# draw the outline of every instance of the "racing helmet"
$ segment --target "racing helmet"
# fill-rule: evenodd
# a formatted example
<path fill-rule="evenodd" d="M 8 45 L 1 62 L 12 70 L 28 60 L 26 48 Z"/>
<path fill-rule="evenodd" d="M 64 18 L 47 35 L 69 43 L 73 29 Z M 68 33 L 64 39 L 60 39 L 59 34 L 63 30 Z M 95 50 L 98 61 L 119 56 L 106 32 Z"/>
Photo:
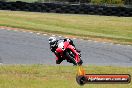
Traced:
<path fill-rule="evenodd" d="M 57 39 L 54 37 L 50 37 L 49 39 L 49 43 L 51 47 L 55 47 L 57 44 Z"/>

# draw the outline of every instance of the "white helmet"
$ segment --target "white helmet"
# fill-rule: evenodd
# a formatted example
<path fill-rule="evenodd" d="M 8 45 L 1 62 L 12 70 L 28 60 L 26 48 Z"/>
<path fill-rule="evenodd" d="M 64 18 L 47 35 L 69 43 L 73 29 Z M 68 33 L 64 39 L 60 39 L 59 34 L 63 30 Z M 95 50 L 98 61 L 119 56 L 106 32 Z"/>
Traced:
<path fill-rule="evenodd" d="M 54 47 L 56 45 L 57 39 L 54 37 L 50 37 L 49 40 L 49 44 Z"/>

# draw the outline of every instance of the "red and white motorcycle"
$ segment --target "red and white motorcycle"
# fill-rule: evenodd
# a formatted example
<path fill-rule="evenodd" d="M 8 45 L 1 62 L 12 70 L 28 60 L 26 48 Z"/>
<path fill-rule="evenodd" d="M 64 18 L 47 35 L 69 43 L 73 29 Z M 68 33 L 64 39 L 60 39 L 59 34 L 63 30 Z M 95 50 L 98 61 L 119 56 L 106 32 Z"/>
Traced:
<path fill-rule="evenodd" d="M 63 59 L 67 60 L 67 62 L 73 63 L 75 65 L 82 65 L 82 63 L 83 63 L 81 59 L 81 55 L 80 52 L 77 51 L 74 46 L 72 46 L 69 42 L 65 41 L 66 42 L 60 42 L 58 45 L 58 49 L 57 47 L 56 52 L 60 54 L 62 58 L 65 58 Z"/>

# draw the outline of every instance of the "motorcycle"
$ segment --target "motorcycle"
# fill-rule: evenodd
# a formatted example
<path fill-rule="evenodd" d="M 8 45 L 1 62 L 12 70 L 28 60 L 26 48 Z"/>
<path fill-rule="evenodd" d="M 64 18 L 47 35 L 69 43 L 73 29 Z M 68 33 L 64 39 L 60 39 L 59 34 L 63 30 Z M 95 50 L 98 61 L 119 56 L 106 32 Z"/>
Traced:
<path fill-rule="evenodd" d="M 58 45 L 58 49 L 57 47 L 56 52 L 60 54 L 62 58 L 65 58 L 63 59 L 67 60 L 67 62 L 73 63 L 75 65 L 82 65 L 82 63 L 83 63 L 81 59 L 81 55 L 80 52 L 77 51 L 74 46 L 72 46 L 69 42 L 65 41 L 66 42 L 60 42 Z"/>

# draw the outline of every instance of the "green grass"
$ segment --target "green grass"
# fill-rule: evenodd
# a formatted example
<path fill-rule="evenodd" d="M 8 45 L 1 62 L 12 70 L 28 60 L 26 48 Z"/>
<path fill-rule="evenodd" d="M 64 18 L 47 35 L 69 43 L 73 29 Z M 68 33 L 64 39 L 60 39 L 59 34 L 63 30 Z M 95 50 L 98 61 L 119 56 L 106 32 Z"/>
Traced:
<path fill-rule="evenodd" d="M 91 3 L 96 4 L 105 4 L 103 3 L 108 4 L 119 4 L 123 5 L 125 3 L 121 0 L 91 0 Z M 43 2 L 50 2 L 48 1 L 52 2 L 56 1 L 60 1 L 64 2 L 66 0 L 5 0 L 7 1 L 11 1 L 9 2 L 13 1 L 17 1 L 30 2 L 34 2 L 38 1 Z M 67 1 L 68 1 L 69 0 L 67 0 Z"/>
<path fill-rule="evenodd" d="M 51 33 L 59 34 L 63 35 L 67 35 L 78 36 L 84 38 L 96 39 L 97 38 L 101 39 L 112 40 L 113 42 L 126 43 L 132 44 L 132 17 L 123 17 L 105 16 L 86 15 L 64 14 L 45 13 L 26 12 L 9 11 L 0 11 L 0 26 L 8 26 L 13 27 L 22 28 L 30 30 L 46 32 Z"/>
<path fill-rule="evenodd" d="M 33 65 L 11 65 L 1 65 L 0 68 L 0 88 L 132 88 L 132 83 L 128 84 L 92 84 L 87 84 L 83 86 L 79 86 L 76 82 L 75 77 L 76 77 L 77 69 L 75 66 L 57 66 Z M 132 75 L 132 67 L 122 67 L 100 66 L 85 66 L 84 69 L 85 69 L 87 74 L 128 74 Z"/>

